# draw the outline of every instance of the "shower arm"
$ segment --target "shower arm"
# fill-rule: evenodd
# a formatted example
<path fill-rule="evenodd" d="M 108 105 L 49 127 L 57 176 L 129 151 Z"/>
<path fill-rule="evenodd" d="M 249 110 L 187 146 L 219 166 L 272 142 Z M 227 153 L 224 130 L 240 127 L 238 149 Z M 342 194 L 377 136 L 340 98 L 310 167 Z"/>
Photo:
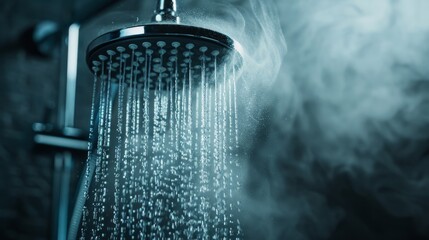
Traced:
<path fill-rule="evenodd" d="M 154 16 L 152 17 L 152 21 L 160 23 L 161 22 L 168 22 L 179 23 L 180 19 L 177 14 L 177 7 L 176 0 L 158 0 L 157 2 L 156 9 L 154 12 Z"/>

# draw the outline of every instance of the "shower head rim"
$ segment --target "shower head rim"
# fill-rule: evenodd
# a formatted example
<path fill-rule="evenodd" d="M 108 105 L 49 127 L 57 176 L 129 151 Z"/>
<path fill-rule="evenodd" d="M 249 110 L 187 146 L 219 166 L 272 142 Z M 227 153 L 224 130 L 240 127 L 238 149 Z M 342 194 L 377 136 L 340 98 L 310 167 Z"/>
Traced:
<path fill-rule="evenodd" d="M 91 63 L 92 55 L 105 46 L 121 41 L 135 38 L 154 37 L 161 37 L 165 36 L 174 37 L 174 36 L 191 38 L 212 42 L 232 51 L 236 51 L 241 58 L 243 55 L 243 49 L 240 43 L 234 39 L 222 33 L 205 28 L 182 24 L 166 23 L 153 23 L 149 24 L 140 25 L 118 29 L 103 34 L 96 38 L 88 45 L 86 59 L 89 66 Z"/>

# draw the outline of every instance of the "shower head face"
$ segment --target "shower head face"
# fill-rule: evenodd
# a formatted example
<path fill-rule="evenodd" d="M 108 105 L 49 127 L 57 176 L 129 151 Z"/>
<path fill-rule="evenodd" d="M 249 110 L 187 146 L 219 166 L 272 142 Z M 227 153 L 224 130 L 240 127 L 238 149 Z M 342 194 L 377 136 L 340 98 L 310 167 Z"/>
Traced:
<path fill-rule="evenodd" d="M 242 60 L 241 55 L 241 47 L 236 41 L 221 33 L 202 28 L 176 24 L 150 24 L 122 29 L 107 33 L 97 38 L 89 45 L 87 53 L 87 63 L 96 75 L 114 82 L 123 81 L 128 84 L 134 83 L 150 89 L 166 89 L 170 86 L 180 87 L 199 84 L 205 80 L 209 85 L 215 83 L 211 75 L 215 74 L 222 65 L 234 68 L 240 68 Z"/>

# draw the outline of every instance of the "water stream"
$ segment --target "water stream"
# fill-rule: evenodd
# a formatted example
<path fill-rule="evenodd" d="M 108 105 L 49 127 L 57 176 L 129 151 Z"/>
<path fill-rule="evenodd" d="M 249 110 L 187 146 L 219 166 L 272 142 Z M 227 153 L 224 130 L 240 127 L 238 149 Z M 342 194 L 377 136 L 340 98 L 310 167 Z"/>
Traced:
<path fill-rule="evenodd" d="M 117 48 L 99 56 L 99 61 L 94 62 L 95 81 L 91 131 L 92 141 L 87 165 L 95 164 L 94 175 L 87 173 L 88 178 L 85 195 L 85 201 L 79 235 L 81 239 L 241 239 L 242 235 L 239 219 L 240 204 L 237 195 L 240 189 L 238 150 L 239 125 L 237 112 L 235 68 L 225 63 L 219 65 L 218 51 L 186 44 L 186 52 L 180 55 L 179 43 L 172 42 L 173 50 L 167 51 L 165 42 L 159 41 L 155 44 L 147 42 L 142 44 L 143 48 L 133 44 Z M 195 61 L 194 53 L 199 55 L 199 61 Z"/>

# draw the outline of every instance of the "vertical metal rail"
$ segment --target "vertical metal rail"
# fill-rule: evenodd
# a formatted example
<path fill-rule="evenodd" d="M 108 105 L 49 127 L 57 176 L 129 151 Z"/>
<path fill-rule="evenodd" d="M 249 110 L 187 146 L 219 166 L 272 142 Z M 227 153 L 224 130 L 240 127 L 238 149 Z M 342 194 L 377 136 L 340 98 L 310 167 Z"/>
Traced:
<path fill-rule="evenodd" d="M 60 24 L 57 31 L 52 32 L 52 36 L 57 34 L 61 35 L 61 41 L 52 43 L 52 52 L 57 45 L 61 45 L 61 55 L 68 58 L 61 58 L 61 66 L 58 96 L 57 115 L 56 124 L 35 122 L 33 125 L 34 137 L 33 139 L 35 144 L 40 146 L 49 147 L 55 151 L 55 155 L 53 165 L 54 170 L 53 174 L 52 213 L 52 219 L 51 226 L 52 232 L 50 238 L 56 240 L 63 240 L 67 239 L 69 219 L 69 213 L 71 182 L 71 173 L 74 168 L 73 153 L 81 152 L 87 152 L 88 141 L 87 136 L 82 130 L 75 128 L 75 112 L 76 88 L 79 42 L 79 34 L 80 24 L 85 22 L 104 10 L 121 1 L 122 0 L 94 0 L 78 7 L 68 6 L 72 9 L 71 20 L 72 24 Z M 34 44 L 39 45 L 44 42 Z"/>
<path fill-rule="evenodd" d="M 60 128 L 65 132 L 74 131 L 76 88 L 79 42 L 79 24 L 74 23 L 69 26 L 66 42 L 67 50 L 67 61 L 65 71 L 60 72 L 66 72 L 66 77 L 60 77 L 59 101 L 57 123 Z M 53 218 L 52 227 L 53 225 L 52 239 L 61 240 L 65 240 L 67 235 L 69 216 L 70 184 L 73 167 L 73 160 L 72 153 L 69 149 L 62 152 L 60 152 L 55 155 L 54 165 L 53 206 Z"/>

